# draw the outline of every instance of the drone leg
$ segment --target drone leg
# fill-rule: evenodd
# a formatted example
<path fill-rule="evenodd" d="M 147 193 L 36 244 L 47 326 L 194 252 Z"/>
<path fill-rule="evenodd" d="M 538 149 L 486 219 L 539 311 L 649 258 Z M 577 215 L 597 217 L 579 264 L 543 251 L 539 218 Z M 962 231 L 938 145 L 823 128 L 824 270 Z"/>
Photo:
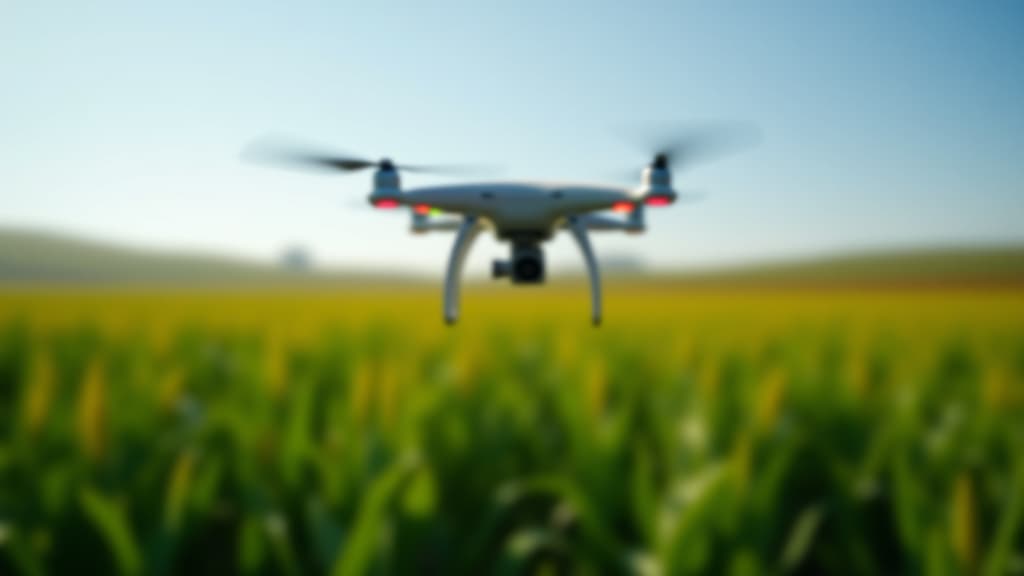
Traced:
<path fill-rule="evenodd" d="M 462 268 L 467 255 L 473 242 L 483 228 L 477 216 L 467 216 L 459 227 L 448 263 L 444 292 L 444 319 L 447 324 L 452 325 L 457 321 L 459 313 L 459 285 Z"/>
<path fill-rule="evenodd" d="M 592 311 L 592 321 L 595 326 L 600 325 L 602 313 L 601 296 L 601 284 L 598 264 L 588 237 L 586 226 L 580 218 L 571 218 L 567 224 L 584 257 L 587 266 L 590 283 Z"/>

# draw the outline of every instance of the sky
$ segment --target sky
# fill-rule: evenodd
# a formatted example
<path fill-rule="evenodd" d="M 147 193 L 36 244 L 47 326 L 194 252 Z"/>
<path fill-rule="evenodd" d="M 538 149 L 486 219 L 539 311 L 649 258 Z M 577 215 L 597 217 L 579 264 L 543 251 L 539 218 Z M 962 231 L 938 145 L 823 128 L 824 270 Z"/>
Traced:
<path fill-rule="evenodd" d="M 674 175 L 678 189 L 703 193 L 703 200 L 650 212 L 646 236 L 604 234 L 593 239 L 600 257 L 639 259 L 659 267 L 704 266 L 881 248 L 1024 242 L 1024 4 L 1014 1 L 555 2 L 538 0 L 510 2 L 341 2 L 280 1 L 70 2 L 0 0 L 0 225 L 36 228 L 152 248 L 208 251 L 273 260 L 289 245 L 306 246 L 318 263 L 441 273 L 452 239 L 450 235 L 411 236 L 406 216 L 363 208 L 371 174 L 329 175 L 272 169 L 240 160 L 246 144 L 272 133 L 338 150 L 415 163 L 479 163 L 504 166 L 501 178 L 603 181 L 640 168 L 650 158 L 635 137 L 665 126 L 742 122 L 759 128 L 760 144 Z M 474 251 L 468 267 L 479 273 L 508 248 L 486 239 Z M 562 234 L 552 244 L 548 258 L 566 266 L 580 266 L 572 241 Z M 404 175 L 406 188 L 449 181 L 438 177 Z"/>

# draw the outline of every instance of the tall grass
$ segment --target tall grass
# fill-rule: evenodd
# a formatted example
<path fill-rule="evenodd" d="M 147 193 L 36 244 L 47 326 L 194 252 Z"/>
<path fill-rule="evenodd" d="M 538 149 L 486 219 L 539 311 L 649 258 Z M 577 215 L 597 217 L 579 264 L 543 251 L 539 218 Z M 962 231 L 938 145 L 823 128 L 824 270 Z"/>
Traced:
<path fill-rule="evenodd" d="M 410 290 L 330 294 L 314 292 L 273 293 L 9 292 L 0 296 L 0 574 L 318 574 L 687 574 L 856 573 L 1003 574 L 1024 571 L 1024 296 L 1007 292 L 713 294 L 629 285 L 612 291 L 607 325 L 597 331 L 586 325 L 586 304 L 575 291 L 468 293 L 463 325 L 451 330 L 441 325 L 436 295 Z"/>

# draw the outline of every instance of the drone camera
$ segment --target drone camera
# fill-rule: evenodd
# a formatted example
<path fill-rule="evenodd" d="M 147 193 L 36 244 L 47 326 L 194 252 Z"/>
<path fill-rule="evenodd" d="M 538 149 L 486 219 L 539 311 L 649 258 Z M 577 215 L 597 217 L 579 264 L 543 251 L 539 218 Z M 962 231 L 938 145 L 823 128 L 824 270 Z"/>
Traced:
<path fill-rule="evenodd" d="M 545 276 L 543 251 L 538 244 L 531 242 L 517 242 L 513 244 L 511 266 L 511 278 L 513 283 L 520 284 L 528 284 L 543 283 Z"/>
<path fill-rule="evenodd" d="M 514 284 L 536 284 L 543 283 L 545 275 L 543 252 L 539 245 L 533 242 L 515 242 L 512 248 L 512 256 L 510 260 L 494 260 L 492 267 L 492 276 L 496 279 L 510 277 Z"/>

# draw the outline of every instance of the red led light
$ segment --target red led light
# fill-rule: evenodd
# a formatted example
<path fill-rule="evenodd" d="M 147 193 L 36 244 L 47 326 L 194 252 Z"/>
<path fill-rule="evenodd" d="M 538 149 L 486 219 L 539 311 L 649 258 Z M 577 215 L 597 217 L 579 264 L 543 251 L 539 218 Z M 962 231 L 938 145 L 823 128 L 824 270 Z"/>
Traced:
<path fill-rule="evenodd" d="M 429 215 L 431 208 L 429 205 L 421 204 L 417 204 L 414 208 L 414 212 L 419 215 Z"/>
<path fill-rule="evenodd" d="M 652 196 L 646 199 L 645 204 L 649 206 L 666 206 L 671 205 L 672 201 L 671 197 L 667 196 Z"/>
<path fill-rule="evenodd" d="M 375 201 L 374 204 L 375 207 L 381 209 L 390 209 L 398 207 L 400 203 L 399 204 L 398 200 L 385 198 L 386 199 L 380 199 Z"/>
<path fill-rule="evenodd" d="M 632 202 L 621 201 L 623 202 L 617 202 L 612 205 L 611 209 L 613 212 L 626 214 L 630 213 L 634 210 L 634 206 Z"/>

